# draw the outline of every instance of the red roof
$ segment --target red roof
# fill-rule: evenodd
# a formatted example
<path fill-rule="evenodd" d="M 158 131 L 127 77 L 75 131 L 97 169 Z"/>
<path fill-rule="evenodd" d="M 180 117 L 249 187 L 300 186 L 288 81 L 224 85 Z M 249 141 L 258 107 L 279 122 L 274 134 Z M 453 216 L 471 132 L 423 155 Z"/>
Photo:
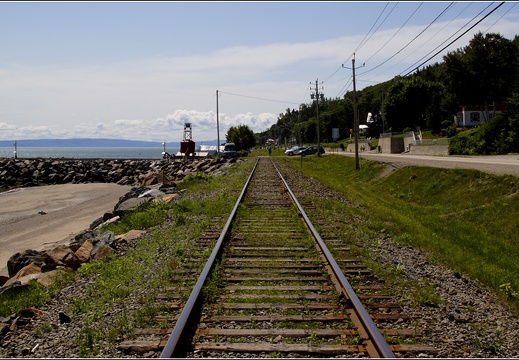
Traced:
<path fill-rule="evenodd" d="M 490 104 L 488 106 L 488 110 L 490 111 L 494 110 L 499 111 L 505 111 L 506 109 L 506 105 L 502 103 L 498 103 L 494 105 Z M 483 111 L 485 110 L 484 106 L 477 106 L 473 105 L 471 106 L 462 106 L 462 111 Z"/>

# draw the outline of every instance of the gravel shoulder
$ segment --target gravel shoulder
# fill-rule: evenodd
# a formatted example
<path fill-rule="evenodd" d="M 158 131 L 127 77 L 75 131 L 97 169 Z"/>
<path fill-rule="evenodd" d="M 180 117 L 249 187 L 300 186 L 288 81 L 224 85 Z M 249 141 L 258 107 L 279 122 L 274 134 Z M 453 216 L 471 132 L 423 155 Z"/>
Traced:
<path fill-rule="evenodd" d="M 95 220 L 107 212 L 113 211 L 113 207 L 123 195 L 130 191 L 131 186 L 124 186 L 111 183 L 89 183 L 87 184 L 67 184 L 22 188 L 0 193 L 0 249 L 0 275 L 7 275 L 7 261 L 13 254 L 29 249 L 41 251 L 66 243 L 78 233 L 87 228 Z"/>

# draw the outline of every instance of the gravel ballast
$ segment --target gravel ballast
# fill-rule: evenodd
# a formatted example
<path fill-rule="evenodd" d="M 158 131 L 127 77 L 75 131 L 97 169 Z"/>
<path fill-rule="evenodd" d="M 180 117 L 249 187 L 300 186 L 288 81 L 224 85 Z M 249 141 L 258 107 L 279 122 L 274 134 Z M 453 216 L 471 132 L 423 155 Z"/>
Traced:
<path fill-rule="evenodd" d="M 477 281 L 449 269 L 431 260 L 426 255 L 408 246 L 397 244 L 386 232 L 379 232 L 376 246 L 372 245 L 373 257 L 389 266 L 398 266 L 403 276 L 413 282 L 425 279 L 436 287 L 436 293 L 442 299 L 438 305 L 430 304 L 417 305 L 410 301 L 408 292 L 401 291 L 395 300 L 403 306 L 404 312 L 412 318 L 414 325 L 420 334 L 415 342 L 435 347 L 438 351 L 437 358 L 519 358 L 519 319 L 492 291 Z M 60 313 L 64 314 L 68 313 L 68 306 L 73 299 L 81 298 L 87 286 L 96 279 L 84 279 L 62 290 L 58 297 L 39 309 L 39 315 L 32 317 L 28 323 L 20 323 L 0 339 L 0 357 L 57 358 L 79 358 L 79 349 L 75 341 L 82 327 L 82 316 L 71 317 L 70 322 L 64 320 Z M 284 168 L 283 162 L 278 162 L 283 174 L 296 193 L 337 201 L 342 196 L 322 186 L 319 182 L 312 179 L 302 179 L 292 169 Z M 143 295 L 136 292 L 105 311 L 108 322 L 113 319 L 124 309 L 140 309 L 138 299 Z M 118 351 L 115 344 L 111 343 L 95 344 L 100 350 L 97 358 L 111 358 L 136 357 Z M 142 353 L 142 357 L 159 357 L 157 352 Z M 192 196 L 201 197 L 200 193 Z"/>

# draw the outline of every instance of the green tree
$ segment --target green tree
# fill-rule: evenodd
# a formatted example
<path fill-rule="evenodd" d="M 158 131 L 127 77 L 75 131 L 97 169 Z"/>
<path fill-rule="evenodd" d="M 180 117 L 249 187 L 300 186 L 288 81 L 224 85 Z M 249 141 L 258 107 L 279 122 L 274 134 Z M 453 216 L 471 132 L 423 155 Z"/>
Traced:
<path fill-rule="evenodd" d="M 244 125 L 240 125 L 237 127 L 231 126 L 228 131 L 226 135 L 226 141 L 234 143 L 236 145 L 237 151 L 244 150 L 249 150 L 256 145 L 256 139 L 254 133 L 248 126 Z"/>
<path fill-rule="evenodd" d="M 425 81 L 419 77 L 413 77 L 409 78 L 399 78 L 389 87 L 384 104 L 384 111 L 389 125 L 393 131 L 400 132 L 407 128 L 414 130 L 417 127 L 425 128 L 427 124 L 427 115 L 431 113 L 431 104 L 435 104 L 430 100 L 434 98 L 433 94 L 436 90 L 434 84 Z"/>
<path fill-rule="evenodd" d="M 446 76 L 444 80 L 451 92 L 455 94 L 459 105 L 478 105 L 485 109 L 494 102 L 502 102 L 509 96 L 517 78 L 519 50 L 516 44 L 498 34 L 490 33 L 483 35 L 480 31 L 465 48 L 457 50 L 444 56 L 444 61 L 446 68 Z"/>

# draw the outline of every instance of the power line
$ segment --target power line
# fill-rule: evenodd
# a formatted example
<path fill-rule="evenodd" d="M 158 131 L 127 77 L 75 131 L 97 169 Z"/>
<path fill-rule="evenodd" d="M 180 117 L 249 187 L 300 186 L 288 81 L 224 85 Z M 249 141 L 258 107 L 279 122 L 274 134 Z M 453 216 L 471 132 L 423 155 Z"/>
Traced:
<path fill-rule="evenodd" d="M 274 102 L 289 104 L 294 104 L 299 105 L 299 103 L 284 101 L 276 100 L 272 99 L 268 99 L 256 97 L 245 95 L 238 94 L 221 91 L 219 91 L 220 93 L 225 94 L 236 96 L 249 98 L 258 100 Z"/>
<path fill-rule="evenodd" d="M 361 75 L 367 73 L 376 69 L 384 64 L 396 56 L 402 51 L 406 48 L 412 43 L 420 36 L 431 26 L 451 7 L 453 6 L 453 5 L 452 1 L 437 17 L 409 42 L 402 48 L 397 52 L 389 58 L 383 62 L 371 69 L 357 75 Z"/>
<path fill-rule="evenodd" d="M 426 63 L 444 50 L 451 45 L 460 38 L 473 28 L 480 23 L 489 16 L 500 7 L 506 2 L 502 2 L 497 6 L 490 12 L 468 29 L 462 34 L 455 39 L 450 43 L 421 64 L 417 66 L 415 70 L 418 70 L 418 68 Z M 409 75 L 412 71 L 409 71 L 405 76 Z"/>
<path fill-rule="evenodd" d="M 354 51 L 353 53 L 355 53 L 365 44 L 364 39 L 367 42 L 380 27 L 385 21 L 392 12 L 396 7 L 398 4 L 397 2 L 390 12 L 386 17 L 384 20 L 377 28 L 368 39 L 367 41 L 366 38 L 369 34 L 384 12 L 388 6 L 389 5 L 389 1 L 385 6 L 381 13 L 379 15 L 375 22 L 374 22 L 372 26 L 361 42 L 358 46 Z"/>
<path fill-rule="evenodd" d="M 470 3 L 453 18 L 440 29 L 420 46 L 414 50 L 414 53 L 418 51 L 420 49 L 425 45 L 428 43 L 441 32 L 466 10 L 472 3 Z M 401 63 L 405 60 L 410 56 L 414 54 L 410 53 L 410 54 L 406 56 L 398 62 L 386 70 L 386 72 Z M 421 61 L 423 58 L 419 60 Z"/>
<path fill-rule="evenodd" d="M 388 2 L 377 19 L 374 23 L 371 28 L 365 36 L 364 38 L 358 46 L 357 49 L 360 49 L 373 35 L 387 19 L 391 14 L 398 4 L 398 3 L 395 4 L 391 10 L 386 16 L 382 22 L 381 22 L 377 28 L 365 42 L 364 41 L 371 31 L 377 22 L 378 20 L 382 15 L 389 4 Z M 329 76 L 325 78 L 324 82 L 325 82 L 335 75 L 342 67 L 340 65 L 335 72 Z M 353 55 L 357 50 L 355 50 L 348 58 L 348 59 L 352 57 Z M 346 59 L 343 63 L 347 61 Z"/>
<path fill-rule="evenodd" d="M 341 97 L 345 93 L 352 83 L 352 79 L 353 77 L 351 74 L 350 76 L 347 83 L 342 87 L 337 96 L 337 97 Z"/>
<path fill-rule="evenodd" d="M 517 5 L 517 1 L 516 3 L 513 3 L 515 4 L 511 6 L 513 7 L 511 7 L 498 19 L 488 28 L 487 29 L 484 33 L 485 34 L 499 21 L 513 8 Z"/>
<path fill-rule="evenodd" d="M 370 60 L 372 58 L 386 46 L 400 31 L 414 15 L 423 4 L 423 1 L 408 18 L 404 23 L 383 46 L 367 59 L 366 62 Z"/>
<path fill-rule="evenodd" d="M 471 22 L 474 20 L 482 13 L 492 5 L 490 4 L 489 4 L 475 16 L 464 25 L 448 38 L 420 59 L 412 65 L 400 73 L 399 75 L 403 75 L 402 74 L 410 69 L 414 68 L 416 64 L 420 61 L 421 61 L 426 57 L 430 55 L 431 53 L 437 49 L 454 36 L 459 32 Z"/>

